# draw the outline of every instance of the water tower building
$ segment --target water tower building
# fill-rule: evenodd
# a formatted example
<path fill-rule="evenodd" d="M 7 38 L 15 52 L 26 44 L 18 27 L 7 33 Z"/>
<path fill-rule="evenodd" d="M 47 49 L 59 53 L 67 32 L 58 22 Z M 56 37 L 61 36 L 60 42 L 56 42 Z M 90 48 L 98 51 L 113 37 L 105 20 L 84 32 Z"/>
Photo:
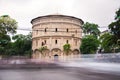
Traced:
<path fill-rule="evenodd" d="M 43 58 L 48 59 L 54 59 L 56 55 L 59 58 L 61 58 L 68 55 L 75 55 L 80 54 L 80 50 L 79 50 L 81 42 L 82 35 L 82 31 L 81 26 L 83 25 L 83 21 L 80 19 L 72 16 L 60 15 L 45 15 L 47 16 L 42 16 L 32 19 L 31 24 L 32 22 L 32 45 L 33 55 L 32 53 L 33 58 L 38 59 L 38 58 L 41 59 Z M 66 44 L 70 44 L 70 49 L 68 54 L 66 54 L 63 48 L 63 46 Z"/>

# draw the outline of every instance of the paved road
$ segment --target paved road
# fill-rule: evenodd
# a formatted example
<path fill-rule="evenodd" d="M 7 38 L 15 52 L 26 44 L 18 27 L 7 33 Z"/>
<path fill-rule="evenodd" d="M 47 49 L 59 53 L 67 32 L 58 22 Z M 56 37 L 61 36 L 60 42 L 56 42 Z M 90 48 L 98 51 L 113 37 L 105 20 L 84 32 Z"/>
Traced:
<path fill-rule="evenodd" d="M 73 61 L 65 63 L 58 63 L 58 64 L 63 66 L 66 67 L 77 67 L 90 69 L 95 70 L 100 70 L 104 72 L 105 71 L 111 73 L 119 73 L 120 75 L 120 63 L 107 63 L 103 62 L 105 63 L 101 62 L 83 62 L 77 61 L 79 62 Z"/>
<path fill-rule="evenodd" d="M 13 69 L 5 70 L 0 70 L 0 80 L 120 80 L 120 74 L 109 73 L 101 71 L 96 71 L 95 69 L 95 71 L 90 69 L 84 68 L 72 68 L 68 67 L 70 68 L 65 68 L 49 69 L 15 69 L 11 70 Z"/>

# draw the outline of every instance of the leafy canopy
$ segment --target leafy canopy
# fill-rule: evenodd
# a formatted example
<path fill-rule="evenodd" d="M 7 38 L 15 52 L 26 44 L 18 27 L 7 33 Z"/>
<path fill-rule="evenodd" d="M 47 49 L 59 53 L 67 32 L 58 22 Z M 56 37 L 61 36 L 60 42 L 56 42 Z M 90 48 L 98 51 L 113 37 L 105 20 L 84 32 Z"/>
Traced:
<path fill-rule="evenodd" d="M 39 49 L 40 52 L 43 53 L 43 51 L 47 49 L 47 46 L 41 46 Z"/>
<path fill-rule="evenodd" d="M 98 48 L 100 43 L 99 40 L 92 35 L 88 35 L 84 37 L 83 36 L 81 45 L 80 49 L 82 54 L 92 54 L 96 52 Z"/>
<path fill-rule="evenodd" d="M 63 49 L 68 56 L 68 54 L 71 48 L 70 44 L 67 43 L 63 45 Z"/>
<path fill-rule="evenodd" d="M 17 22 L 9 16 L 7 15 L 2 15 L 4 16 L 0 16 L 0 54 L 3 54 L 7 52 L 8 51 L 7 47 L 8 48 L 9 45 L 10 47 L 11 41 L 10 43 L 11 39 L 9 35 L 8 36 L 9 33 L 13 34 L 16 33 L 17 26 Z"/>
<path fill-rule="evenodd" d="M 83 26 L 83 31 L 85 35 L 94 35 L 96 37 L 100 35 L 100 30 L 98 29 L 98 25 L 93 23 L 86 22 Z"/>
<path fill-rule="evenodd" d="M 11 34 L 16 33 L 17 26 L 17 22 L 13 19 L 9 17 L 11 16 L 5 15 L 1 16 L 0 17 L 0 34 L 1 34 L 13 33 Z"/>
<path fill-rule="evenodd" d="M 104 33 L 104 34 L 100 36 L 101 44 L 101 48 L 105 51 L 103 52 L 108 52 L 106 53 L 111 52 L 112 52 L 112 50 L 116 45 L 116 37 L 112 34 L 108 32 L 106 33 Z"/>
<path fill-rule="evenodd" d="M 120 50 L 120 44 L 119 44 L 120 43 L 120 8 L 116 11 L 115 21 L 111 23 L 111 24 L 109 25 L 109 28 L 112 35 L 113 35 L 114 42 L 112 44 L 114 46 L 114 50 L 115 48 L 118 48 L 118 50 Z M 114 45 L 115 45 L 115 46 Z"/>
<path fill-rule="evenodd" d="M 110 24 L 109 27 L 110 30 L 113 35 L 116 36 L 117 39 L 120 39 L 120 7 L 117 12 L 116 10 L 116 14 L 115 21 Z"/>
<path fill-rule="evenodd" d="M 16 53 L 16 55 L 22 55 L 31 54 L 31 52 L 32 48 L 31 50 L 32 44 L 32 40 L 31 33 L 27 34 L 29 35 L 18 34 L 12 37 L 14 41 L 12 45 Z"/>

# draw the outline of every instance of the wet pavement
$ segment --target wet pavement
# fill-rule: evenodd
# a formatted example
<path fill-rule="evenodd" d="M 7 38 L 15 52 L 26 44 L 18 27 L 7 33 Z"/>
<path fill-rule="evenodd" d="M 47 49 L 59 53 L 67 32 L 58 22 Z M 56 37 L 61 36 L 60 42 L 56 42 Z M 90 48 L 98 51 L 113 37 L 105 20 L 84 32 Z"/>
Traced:
<path fill-rule="evenodd" d="M 101 71 L 84 68 L 68 67 L 64 67 L 66 68 L 61 68 L 45 69 L 12 69 L 4 70 L 0 70 L 0 80 L 120 80 L 120 74 L 114 73 L 109 73 Z"/>

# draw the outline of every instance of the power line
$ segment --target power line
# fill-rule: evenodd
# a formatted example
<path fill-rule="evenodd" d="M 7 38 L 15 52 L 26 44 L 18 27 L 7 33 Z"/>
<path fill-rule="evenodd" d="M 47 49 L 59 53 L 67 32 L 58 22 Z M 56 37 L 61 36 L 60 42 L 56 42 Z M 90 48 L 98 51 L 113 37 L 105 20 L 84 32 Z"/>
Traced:
<path fill-rule="evenodd" d="M 101 27 L 97 27 L 100 28 L 109 28 L 107 26 L 103 26 Z"/>
<path fill-rule="evenodd" d="M 32 29 L 29 29 L 21 28 L 16 29 L 19 30 L 28 31 L 32 31 Z"/>

